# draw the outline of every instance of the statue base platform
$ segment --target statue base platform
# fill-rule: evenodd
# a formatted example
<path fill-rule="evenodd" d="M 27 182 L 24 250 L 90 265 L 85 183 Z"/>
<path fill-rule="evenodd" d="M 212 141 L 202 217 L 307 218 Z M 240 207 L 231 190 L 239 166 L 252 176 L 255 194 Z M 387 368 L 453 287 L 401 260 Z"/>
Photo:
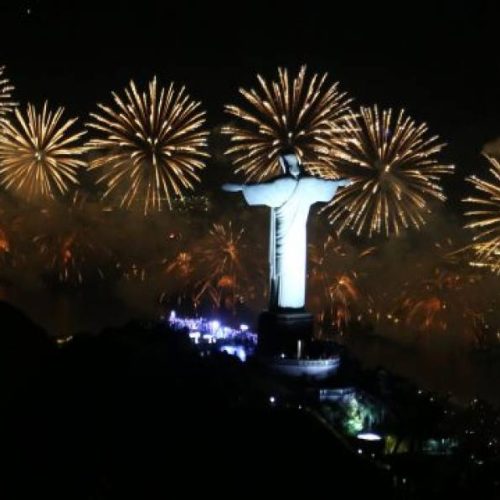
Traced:
<path fill-rule="evenodd" d="M 281 311 L 266 311 L 262 312 L 259 318 L 258 335 L 258 352 L 263 355 L 270 356 L 279 356 L 283 354 L 287 356 L 302 357 L 302 350 L 306 348 L 312 339 L 314 322 L 312 315 L 304 310 L 283 310 Z"/>
<path fill-rule="evenodd" d="M 308 359 L 272 358 L 264 360 L 265 364 L 272 372 L 289 377 L 298 378 L 303 378 L 315 380 L 324 380 L 336 374 L 340 364 L 340 356 L 336 355 L 325 359 Z"/>

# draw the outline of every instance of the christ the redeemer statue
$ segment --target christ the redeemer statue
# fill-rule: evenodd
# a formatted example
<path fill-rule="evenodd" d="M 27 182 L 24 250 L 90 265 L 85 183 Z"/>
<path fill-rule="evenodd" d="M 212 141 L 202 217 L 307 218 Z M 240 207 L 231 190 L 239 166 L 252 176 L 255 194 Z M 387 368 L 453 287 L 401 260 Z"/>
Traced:
<path fill-rule="evenodd" d="M 311 205 L 318 202 L 329 202 L 334 196 L 339 186 L 349 185 L 347 180 L 326 180 L 303 174 L 298 158 L 294 153 L 284 153 L 278 158 L 285 174 L 265 182 L 252 184 L 223 184 L 223 190 L 231 192 L 242 192 L 248 205 L 263 205 L 271 208 L 270 238 L 269 247 L 270 273 L 270 287 L 269 308 L 270 312 L 289 311 L 304 311 L 305 302 L 306 258 L 307 239 L 306 234 L 307 219 Z"/>

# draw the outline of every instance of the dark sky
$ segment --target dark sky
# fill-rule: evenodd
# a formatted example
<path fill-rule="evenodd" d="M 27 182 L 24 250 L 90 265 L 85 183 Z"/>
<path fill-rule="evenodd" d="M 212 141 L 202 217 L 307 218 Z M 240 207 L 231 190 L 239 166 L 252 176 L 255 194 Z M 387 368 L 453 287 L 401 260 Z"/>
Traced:
<path fill-rule="evenodd" d="M 142 84 L 155 74 L 163 80 L 186 83 L 194 97 L 203 100 L 212 126 L 222 122 L 222 104 L 236 100 L 236 87 L 253 85 L 256 71 L 274 77 L 276 65 L 284 65 L 294 69 L 304 62 L 314 71 L 326 71 L 361 104 L 379 103 L 384 106 L 405 107 L 417 120 L 428 121 L 432 131 L 449 143 L 445 159 L 457 164 L 459 173 L 447 188 L 459 194 L 461 174 L 483 164 L 478 154 L 484 142 L 500 136 L 500 52 L 499 16 L 494 2 L 405 2 L 355 2 L 350 0 L 321 2 L 229 2 L 229 6 L 215 2 L 91 1 L 4 0 L 1 5 L 0 62 L 8 64 L 9 76 L 17 87 L 17 99 L 39 102 L 47 98 L 54 104 L 63 104 L 72 112 L 85 116 L 97 100 L 108 100 L 109 90 L 122 88 L 131 77 Z"/>

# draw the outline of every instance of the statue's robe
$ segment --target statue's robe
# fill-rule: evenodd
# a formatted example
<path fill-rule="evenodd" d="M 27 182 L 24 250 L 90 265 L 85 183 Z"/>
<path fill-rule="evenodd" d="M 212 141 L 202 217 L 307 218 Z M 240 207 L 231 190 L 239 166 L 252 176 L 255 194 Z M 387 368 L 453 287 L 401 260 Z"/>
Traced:
<path fill-rule="evenodd" d="M 270 241 L 269 248 L 270 272 L 270 310 L 283 309 L 302 309 L 305 305 L 306 256 L 307 241 L 306 234 L 306 224 L 311 205 L 317 202 L 329 202 L 334 196 L 339 184 L 335 181 L 306 176 L 296 178 L 290 175 L 285 175 L 266 182 L 243 186 L 243 192 L 246 202 L 250 205 L 263 205 L 271 207 Z"/>

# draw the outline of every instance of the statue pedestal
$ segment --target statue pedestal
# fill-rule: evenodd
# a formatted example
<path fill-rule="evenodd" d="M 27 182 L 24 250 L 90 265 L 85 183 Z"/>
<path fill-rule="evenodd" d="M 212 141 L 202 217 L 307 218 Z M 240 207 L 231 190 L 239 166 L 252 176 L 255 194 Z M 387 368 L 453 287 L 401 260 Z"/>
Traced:
<path fill-rule="evenodd" d="M 299 346 L 303 349 L 309 344 L 313 336 L 313 316 L 305 311 L 295 311 L 266 311 L 262 312 L 259 318 L 258 335 L 258 352 L 263 355 L 268 356 L 279 356 L 284 353 L 287 357 L 300 357 Z"/>

